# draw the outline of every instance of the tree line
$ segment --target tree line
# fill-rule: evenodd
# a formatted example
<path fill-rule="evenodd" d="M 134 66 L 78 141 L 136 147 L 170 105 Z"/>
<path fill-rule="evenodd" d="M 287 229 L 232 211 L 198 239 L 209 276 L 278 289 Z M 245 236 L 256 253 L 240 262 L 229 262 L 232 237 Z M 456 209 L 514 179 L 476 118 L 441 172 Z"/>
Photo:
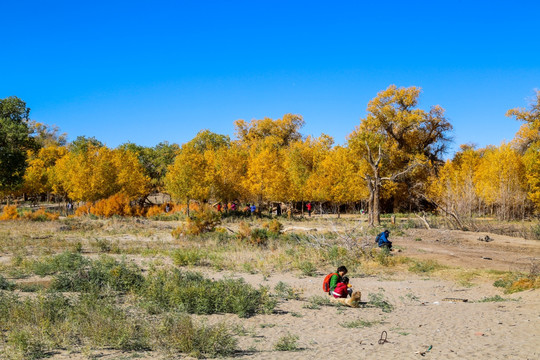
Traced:
<path fill-rule="evenodd" d="M 443 161 L 443 155 L 447 152 L 452 128 L 443 108 L 437 105 L 426 111 L 417 107 L 421 89 L 417 87 L 399 88 L 393 85 L 378 93 L 367 105 L 367 115 L 349 135 L 344 146 L 334 145 L 333 138 L 322 133 L 319 137 L 303 136 L 300 131 L 305 122 L 301 115 L 285 114 L 281 119 L 235 120 L 236 140 L 204 129 L 191 140 L 181 145 L 164 142 L 152 147 L 144 147 L 129 142 L 111 150 L 97 139 L 81 136 L 69 143 L 57 128 L 32 121 L 29 117 L 30 110 L 22 100 L 15 97 L 0 99 L 0 193 L 6 199 L 23 195 L 33 197 L 55 197 L 70 201 L 94 202 L 120 193 L 142 204 L 151 193 L 165 192 L 181 203 L 217 201 L 224 203 L 235 201 L 256 203 L 262 206 L 275 202 L 317 202 L 335 205 L 338 212 L 341 205 L 362 202 L 367 205 L 370 225 L 380 224 L 381 202 L 395 210 L 436 210 L 455 218 L 491 215 L 504 219 L 515 219 L 531 215 L 540 210 L 540 92 L 536 92 L 535 102 L 528 108 L 510 109 L 507 114 L 524 123 L 511 142 L 479 149 L 472 145 L 463 145 L 451 160 Z"/>

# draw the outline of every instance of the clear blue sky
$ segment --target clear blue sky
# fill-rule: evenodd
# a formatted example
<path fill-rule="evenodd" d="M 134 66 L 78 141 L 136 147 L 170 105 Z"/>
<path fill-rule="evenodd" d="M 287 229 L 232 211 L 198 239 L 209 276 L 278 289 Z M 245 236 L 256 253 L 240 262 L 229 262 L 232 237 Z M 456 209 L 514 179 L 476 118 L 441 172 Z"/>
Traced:
<path fill-rule="evenodd" d="M 128 141 L 151 147 L 162 141 L 184 143 L 202 129 L 233 136 L 233 120 L 240 119 L 278 118 L 287 113 L 302 114 L 306 123 L 301 133 L 318 136 L 322 132 L 329 134 L 340 144 L 365 115 L 368 101 L 389 85 L 422 87 L 420 108 L 438 104 L 445 108 L 454 129 L 454 150 L 461 144 L 473 142 L 481 147 L 512 139 L 520 124 L 504 115 L 509 108 L 526 105 L 540 84 L 540 1 L 242 1 L 11 1 L 1 2 L 0 99 L 14 94 L 27 102 L 34 120 L 56 125 L 73 140 L 79 135 L 93 136 L 112 147 Z"/>

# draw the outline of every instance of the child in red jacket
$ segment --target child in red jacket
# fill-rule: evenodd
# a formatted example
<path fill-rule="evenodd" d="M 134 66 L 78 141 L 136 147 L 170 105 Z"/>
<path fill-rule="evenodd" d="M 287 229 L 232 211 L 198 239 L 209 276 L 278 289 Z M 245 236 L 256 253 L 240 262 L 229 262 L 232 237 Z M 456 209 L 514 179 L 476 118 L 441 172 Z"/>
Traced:
<path fill-rule="evenodd" d="M 332 292 L 332 295 L 336 298 L 345 298 L 352 293 L 352 289 L 349 285 L 349 278 L 345 276 L 346 277 L 343 277 L 341 283 L 340 281 Z"/>

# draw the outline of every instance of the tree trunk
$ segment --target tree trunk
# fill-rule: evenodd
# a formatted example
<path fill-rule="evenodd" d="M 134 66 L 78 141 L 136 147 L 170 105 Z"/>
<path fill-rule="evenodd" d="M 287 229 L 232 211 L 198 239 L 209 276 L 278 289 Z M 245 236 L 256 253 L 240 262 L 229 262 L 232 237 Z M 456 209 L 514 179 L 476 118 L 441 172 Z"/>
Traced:
<path fill-rule="evenodd" d="M 189 218 L 190 212 L 189 206 L 190 204 L 190 200 L 188 197 L 186 202 L 187 206 L 187 209 L 186 213 L 187 211 L 187 215 Z"/>
<path fill-rule="evenodd" d="M 373 199 L 373 208 L 372 210 L 373 214 L 372 216 L 373 226 L 379 226 L 380 224 L 380 183 L 377 178 L 376 180 L 375 178 L 375 183 L 373 187 L 374 188 Z"/>

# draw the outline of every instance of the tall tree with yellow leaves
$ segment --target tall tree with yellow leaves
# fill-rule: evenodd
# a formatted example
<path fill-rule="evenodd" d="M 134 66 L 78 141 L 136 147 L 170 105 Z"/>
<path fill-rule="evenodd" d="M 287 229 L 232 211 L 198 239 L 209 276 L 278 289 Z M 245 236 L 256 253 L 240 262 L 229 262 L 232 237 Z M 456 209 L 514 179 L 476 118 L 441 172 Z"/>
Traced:
<path fill-rule="evenodd" d="M 23 180 L 23 192 L 30 195 L 47 194 L 53 192 L 53 179 L 52 170 L 58 160 L 67 154 L 67 150 L 65 146 L 50 145 L 40 149 L 37 152 L 33 151 L 28 152 L 27 167 Z"/>
<path fill-rule="evenodd" d="M 187 212 L 189 216 L 189 205 L 191 200 L 206 201 L 211 195 L 213 175 L 211 167 L 208 160 L 212 161 L 212 157 L 204 154 L 217 151 L 221 148 L 228 148 L 230 144 L 230 139 L 226 136 L 213 133 L 207 130 L 203 130 L 196 135 L 192 140 L 182 146 L 172 165 L 168 167 L 168 171 L 165 177 L 165 188 L 172 197 L 178 200 L 185 200 L 187 205 Z"/>
<path fill-rule="evenodd" d="M 128 196 L 131 201 L 145 195 L 149 188 L 149 179 L 144 173 L 141 165 L 133 152 L 121 149 L 112 150 L 104 146 L 99 147 L 87 143 L 83 148 L 70 152 L 56 162 L 54 171 L 55 185 L 55 191 L 65 191 L 70 199 L 77 201 L 95 201 L 106 198 L 117 193 L 122 193 Z"/>
<path fill-rule="evenodd" d="M 520 155 L 513 147 L 508 144 L 503 144 L 499 147 L 490 147 L 486 148 L 478 167 L 475 176 L 476 189 L 479 196 L 486 204 L 494 209 L 500 219 L 507 220 L 520 217 L 524 214 L 526 196 L 525 187 L 525 169 Z"/>
<path fill-rule="evenodd" d="M 337 207 L 338 218 L 340 215 L 339 209 L 341 204 L 357 201 L 364 199 L 368 196 L 367 188 L 362 180 L 361 174 L 363 171 L 358 168 L 359 162 L 354 159 L 354 155 L 348 147 L 337 146 L 327 153 L 309 179 L 308 182 L 314 200 L 320 202 L 329 201 Z"/>
<path fill-rule="evenodd" d="M 256 201 L 260 203 L 268 201 L 286 201 L 290 199 L 291 188 L 288 173 L 284 163 L 286 158 L 285 151 L 292 142 L 303 139 L 298 130 L 303 126 L 304 122 L 300 115 L 287 114 L 281 119 L 274 120 L 267 118 L 260 120 L 253 120 L 249 123 L 239 119 L 235 122 L 236 134 L 239 144 L 249 154 L 248 158 L 246 175 L 242 183 L 248 192 L 250 201 Z"/>
<path fill-rule="evenodd" d="M 523 162 L 525 166 L 525 174 L 527 181 L 529 199 L 533 202 L 538 212 L 540 212 L 540 90 L 536 90 L 536 100 L 531 105 L 529 109 L 517 108 L 512 109 L 507 112 L 506 116 L 514 116 L 517 120 L 525 122 L 518 131 L 512 143 L 523 156 Z"/>
<path fill-rule="evenodd" d="M 368 114 L 366 118 L 362 119 L 360 125 L 348 136 L 348 144 L 358 157 L 366 163 L 368 171 L 362 175 L 369 190 L 369 225 L 380 225 L 380 207 L 381 189 L 384 182 L 395 182 L 407 175 L 416 167 L 420 165 L 434 165 L 445 150 L 449 139 L 447 133 L 452 127 L 444 116 L 444 109 L 439 106 L 433 106 L 429 112 L 416 108 L 420 91 L 418 87 L 401 88 L 391 85 L 386 90 L 379 92 L 377 96 L 369 102 L 367 110 Z"/>
<path fill-rule="evenodd" d="M 288 174 L 290 180 L 291 186 L 289 194 L 289 200 L 303 202 L 312 198 L 312 190 L 308 183 L 309 178 L 312 176 L 320 163 L 326 156 L 331 149 L 333 144 L 333 138 L 327 135 L 323 134 L 318 138 L 313 138 L 309 136 L 304 140 L 299 140 L 293 141 L 285 152 L 284 166 Z"/>
<path fill-rule="evenodd" d="M 257 146 L 250 149 L 247 165 L 247 171 L 243 183 L 248 192 L 250 201 L 261 203 L 269 201 L 286 201 L 289 199 L 290 183 L 287 171 L 284 166 L 284 150 L 276 146 L 273 139 L 262 139 Z"/>

